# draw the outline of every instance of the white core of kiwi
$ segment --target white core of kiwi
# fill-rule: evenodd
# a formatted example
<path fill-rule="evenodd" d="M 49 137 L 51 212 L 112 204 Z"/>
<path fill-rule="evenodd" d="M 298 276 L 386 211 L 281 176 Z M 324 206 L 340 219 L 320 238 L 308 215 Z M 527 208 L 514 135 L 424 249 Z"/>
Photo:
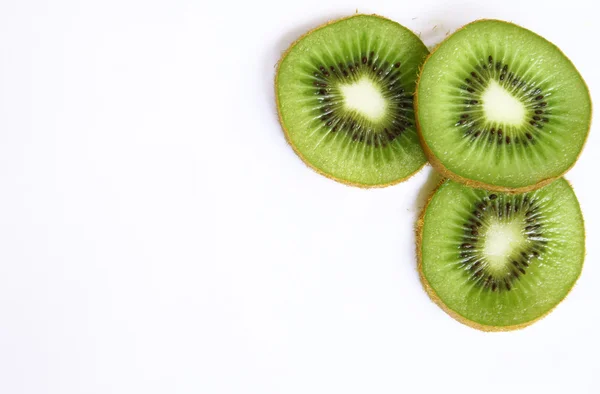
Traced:
<path fill-rule="evenodd" d="M 354 111 L 368 119 L 375 121 L 379 120 L 385 115 L 387 107 L 387 103 L 380 90 L 369 78 L 363 78 L 352 84 L 341 85 L 340 90 L 342 94 L 345 107 L 349 110 Z"/>
<path fill-rule="evenodd" d="M 492 271 L 501 272 L 506 269 L 507 259 L 514 250 L 518 250 L 527 243 L 527 239 L 522 231 L 524 225 L 517 220 L 504 221 L 494 220 L 490 224 L 484 236 L 483 254 L 489 264 L 489 267 Z"/>
<path fill-rule="evenodd" d="M 482 103 L 486 119 L 491 122 L 503 125 L 511 125 L 518 126 L 523 124 L 526 119 L 526 109 L 523 103 L 494 80 L 490 80 L 488 85 L 482 95 Z"/>

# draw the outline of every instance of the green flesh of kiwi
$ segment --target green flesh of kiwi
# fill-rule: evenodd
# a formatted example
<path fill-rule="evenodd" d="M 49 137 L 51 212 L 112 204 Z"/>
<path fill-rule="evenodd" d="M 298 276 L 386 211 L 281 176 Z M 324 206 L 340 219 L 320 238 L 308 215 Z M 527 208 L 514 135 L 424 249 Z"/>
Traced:
<path fill-rule="evenodd" d="M 591 124 L 591 102 L 588 90 L 582 78 L 571 62 L 554 45 L 532 32 L 509 23 L 491 20 L 473 22 L 453 34 L 434 51 L 424 64 L 417 88 L 417 120 L 425 149 L 435 167 L 449 177 L 472 186 L 501 191 L 528 191 L 543 185 L 565 173 L 576 161 L 584 145 Z"/>
<path fill-rule="evenodd" d="M 522 194 L 510 194 L 474 189 L 452 181 L 445 181 L 432 196 L 419 223 L 419 269 L 426 290 L 449 314 L 466 324 L 488 331 L 510 330 L 528 325 L 551 311 L 568 293 L 581 273 L 585 253 L 583 219 L 576 196 L 567 181 L 561 178 L 548 185 L 535 191 Z"/>
<path fill-rule="evenodd" d="M 308 33 L 293 44 L 280 61 L 275 84 L 279 116 L 288 140 L 294 149 L 307 164 L 326 176 L 348 184 L 366 187 L 393 184 L 408 177 L 420 169 L 426 162 L 414 125 L 413 96 L 418 69 L 429 52 L 416 35 L 400 25 L 379 16 L 357 15 L 325 25 Z"/>

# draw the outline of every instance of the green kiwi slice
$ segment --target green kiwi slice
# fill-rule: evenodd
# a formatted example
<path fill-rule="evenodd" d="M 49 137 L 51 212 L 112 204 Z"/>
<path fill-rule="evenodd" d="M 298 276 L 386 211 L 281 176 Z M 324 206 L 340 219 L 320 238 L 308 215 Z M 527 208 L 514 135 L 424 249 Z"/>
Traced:
<path fill-rule="evenodd" d="M 510 23 L 493 20 L 481 20 L 467 25 L 446 39 L 426 60 L 418 84 L 416 95 L 417 120 L 424 149 L 433 166 L 445 176 L 466 184 L 491 190 L 522 192 L 538 188 L 561 176 L 575 163 L 584 145 L 591 124 L 591 99 L 585 83 L 573 64 L 556 46 L 532 32 Z"/>
<path fill-rule="evenodd" d="M 280 120 L 288 142 L 304 162 L 321 174 L 347 184 L 364 187 L 384 186 L 402 181 L 418 171 L 427 161 L 419 142 L 414 123 L 413 97 L 418 69 L 429 52 L 417 36 L 403 26 L 379 16 L 357 15 L 351 17 L 332 22 L 307 33 L 290 47 L 279 62 L 275 83 L 276 97 Z"/>
<path fill-rule="evenodd" d="M 568 293 L 581 273 L 585 250 L 583 217 L 575 194 L 566 180 L 561 178 L 546 186 L 523 194 L 493 192 L 472 188 L 447 179 L 433 194 L 418 223 L 418 242 L 419 272 L 426 291 L 450 315 L 463 323 L 485 331 L 503 331 L 525 327 L 550 312 Z"/>

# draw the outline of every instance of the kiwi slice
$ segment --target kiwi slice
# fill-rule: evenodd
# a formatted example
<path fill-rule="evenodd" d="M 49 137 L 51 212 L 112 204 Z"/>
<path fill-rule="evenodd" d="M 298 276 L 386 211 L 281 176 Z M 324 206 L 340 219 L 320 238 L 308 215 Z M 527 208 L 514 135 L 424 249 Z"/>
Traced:
<path fill-rule="evenodd" d="M 576 196 L 566 180 L 562 177 L 547 186 L 524 194 L 493 192 L 473 188 L 448 180 L 442 183 L 430 199 L 419 221 L 417 238 L 420 276 L 426 290 L 435 302 L 454 318 L 467 325 L 486 331 L 504 331 L 525 327 L 549 313 L 568 293 L 581 273 L 585 252 L 583 219 Z"/>
<path fill-rule="evenodd" d="M 276 97 L 280 120 L 288 142 L 304 162 L 321 174 L 347 184 L 365 187 L 384 186 L 402 181 L 418 171 L 427 161 L 420 145 L 414 124 L 413 97 L 418 70 L 428 53 L 427 48 L 414 33 L 394 22 L 378 16 L 356 15 L 351 17 L 332 22 L 309 32 L 291 46 L 279 62 L 275 83 Z"/>
<path fill-rule="evenodd" d="M 498 191 L 524 192 L 538 188 L 563 175 L 576 161 L 584 145 L 591 124 L 591 100 L 585 82 L 568 58 L 555 46 L 535 33 L 510 23 L 493 20 L 481 20 L 467 25 L 446 39 L 426 60 L 418 84 L 416 95 L 417 120 L 424 149 L 433 166 L 445 176 L 469 185 Z"/>

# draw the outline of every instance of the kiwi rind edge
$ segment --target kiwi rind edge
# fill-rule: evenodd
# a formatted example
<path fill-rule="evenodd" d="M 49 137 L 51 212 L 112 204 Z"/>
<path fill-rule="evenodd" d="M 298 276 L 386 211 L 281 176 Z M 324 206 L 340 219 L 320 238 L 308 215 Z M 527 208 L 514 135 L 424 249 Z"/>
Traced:
<path fill-rule="evenodd" d="M 422 64 L 419 71 L 416 83 L 414 97 L 414 105 L 415 123 L 418 137 L 424 152 L 429 162 L 435 170 L 439 172 L 443 177 L 448 178 L 470 187 L 484 189 L 491 191 L 510 193 L 524 193 L 536 190 L 549 184 L 561 177 L 573 168 L 576 163 L 583 152 L 589 136 L 592 122 L 592 116 L 591 116 L 587 132 L 581 149 L 578 155 L 573 162 L 567 169 L 557 176 L 544 179 L 534 184 L 521 187 L 513 188 L 497 185 L 493 185 L 463 177 L 453 172 L 444 166 L 429 147 L 423 137 L 418 115 L 418 94 L 422 73 L 427 62 L 437 50 L 442 45 L 456 33 L 461 30 L 475 23 L 486 21 L 492 21 L 504 23 L 508 25 L 513 25 L 526 30 L 540 37 L 546 41 L 551 45 L 570 62 L 574 69 L 581 75 L 570 59 L 554 44 L 538 34 L 515 23 L 494 19 L 483 18 L 476 20 L 464 25 L 455 31 L 432 49 Z M 588 94 L 590 105 L 590 113 L 593 114 L 593 106 L 590 93 L 589 88 L 582 76 L 581 79 Z"/>
<path fill-rule="evenodd" d="M 328 21 L 310 30 L 302 35 L 290 45 L 288 49 L 282 55 L 276 66 L 275 81 L 274 86 L 275 94 L 275 98 L 279 122 L 283 130 L 286 141 L 292 148 L 295 153 L 304 163 L 308 167 L 317 173 L 335 181 L 347 185 L 366 189 L 375 188 L 383 188 L 403 182 L 407 180 L 422 170 L 427 163 L 427 160 L 418 168 L 413 172 L 404 177 L 387 183 L 379 184 L 365 184 L 351 181 L 336 177 L 326 172 L 310 163 L 293 143 L 290 137 L 287 129 L 283 121 L 280 109 L 279 97 L 277 90 L 279 73 L 279 69 L 283 61 L 291 50 L 302 40 L 310 34 L 327 26 L 338 22 L 359 16 L 371 16 L 395 23 L 409 31 L 412 31 L 396 22 L 382 16 L 375 14 L 356 14 L 349 16 Z M 415 125 L 418 124 L 415 119 Z M 415 117 L 416 119 L 416 109 L 415 111 Z"/>
<path fill-rule="evenodd" d="M 486 332 L 503 332 L 519 330 L 527 327 L 548 316 L 568 296 L 575 286 L 581 275 L 585 261 L 582 262 L 582 268 L 574 282 L 573 286 L 568 290 L 564 297 L 545 313 L 534 319 L 526 322 L 508 326 L 497 326 L 485 325 L 466 318 L 450 308 L 445 304 L 428 282 L 422 270 L 422 242 L 424 219 L 427 209 L 433 197 L 439 189 L 449 179 L 443 178 L 431 193 L 428 198 L 416 222 L 416 242 L 417 248 L 416 252 L 418 265 L 417 268 L 420 280 L 425 291 L 433 302 L 451 317 L 460 323 L 475 329 Z M 584 257 L 585 255 L 585 222 L 582 214 L 582 221 L 584 229 Z M 571 183 L 567 181 L 567 182 L 572 189 Z"/>

